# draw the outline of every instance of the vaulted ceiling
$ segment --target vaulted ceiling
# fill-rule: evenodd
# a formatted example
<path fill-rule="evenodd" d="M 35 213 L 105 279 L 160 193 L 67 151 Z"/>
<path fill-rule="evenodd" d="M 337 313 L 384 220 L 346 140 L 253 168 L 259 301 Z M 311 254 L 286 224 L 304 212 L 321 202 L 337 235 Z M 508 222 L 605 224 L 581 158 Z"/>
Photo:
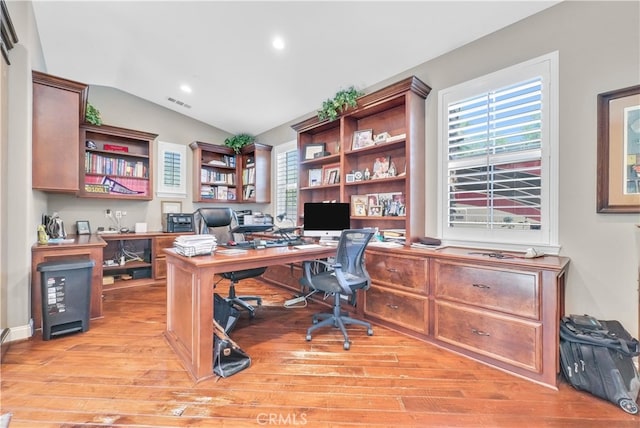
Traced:
<path fill-rule="evenodd" d="M 261 133 L 319 108 L 323 100 L 352 85 L 363 89 L 554 5 L 559 1 L 285 1 L 34 1 L 33 6 L 48 73 L 90 84 L 116 88 L 232 133 Z M 276 35 L 284 38 L 285 48 L 275 50 L 271 42 Z M 191 86 L 192 93 L 181 92 L 181 85 Z"/>

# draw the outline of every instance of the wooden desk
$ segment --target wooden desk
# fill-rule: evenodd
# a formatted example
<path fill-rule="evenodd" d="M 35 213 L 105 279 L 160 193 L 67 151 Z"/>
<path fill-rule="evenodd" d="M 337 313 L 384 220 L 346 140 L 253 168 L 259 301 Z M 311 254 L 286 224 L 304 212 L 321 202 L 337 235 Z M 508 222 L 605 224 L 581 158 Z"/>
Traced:
<path fill-rule="evenodd" d="M 193 378 L 198 382 L 214 376 L 213 369 L 213 313 L 214 275 L 219 273 L 283 264 L 328 257 L 335 254 L 336 247 L 327 246 L 319 248 L 297 249 L 290 247 L 279 247 L 256 250 L 247 250 L 247 253 L 239 255 L 225 255 L 218 253 L 206 256 L 186 257 L 179 255 L 172 249 L 165 249 L 167 268 L 167 329 L 165 335 L 169 343 Z"/>
<path fill-rule="evenodd" d="M 47 244 L 36 244 L 32 246 L 31 297 L 31 311 L 35 329 L 42 328 L 41 273 L 37 271 L 37 267 L 41 262 L 68 260 L 95 260 L 95 265 L 92 270 L 91 289 L 90 319 L 103 317 L 102 306 L 103 247 L 107 245 L 99 235 L 69 235 L 68 239 L 74 239 L 73 243 Z"/>

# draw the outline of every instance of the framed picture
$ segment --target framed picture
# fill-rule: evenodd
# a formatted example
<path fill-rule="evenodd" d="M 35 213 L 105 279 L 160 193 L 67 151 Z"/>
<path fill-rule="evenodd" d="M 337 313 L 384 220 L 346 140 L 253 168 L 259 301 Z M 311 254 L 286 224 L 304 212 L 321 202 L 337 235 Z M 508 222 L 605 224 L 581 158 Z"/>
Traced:
<path fill-rule="evenodd" d="M 367 216 L 367 195 L 351 195 L 351 216 Z"/>
<path fill-rule="evenodd" d="M 322 176 L 323 170 L 320 168 L 309 169 L 309 177 L 308 186 L 318 186 L 322 184 Z"/>
<path fill-rule="evenodd" d="M 179 201 L 162 201 L 161 204 L 161 210 L 162 214 L 175 213 L 181 213 L 182 211 L 181 202 Z"/>
<path fill-rule="evenodd" d="M 80 235 L 89 235 L 91 234 L 90 225 L 89 221 L 78 221 L 76 222 L 77 230 L 77 234 Z"/>
<path fill-rule="evenodd" d="M 352 183 L 356 181 L 355 178 L 355 174 L 353 173 L 348 173 L 347 175 L 346 173 L 345 179 L 346 183 Z"/>
<path fill-rule="evenodd" d="M 640 85 L 631 87 L 599 94 L 597 107 L 598 121 L 597 158 L 597 213 L 640 213 Z"/>
<path fill-rule="evenodd" d="M 380 205 L 370 205 L 368 208 L 368 215 L 371 216 L 382 216 L 382 206 Z"/>
<path fill-rule="evenodd" d="M 326 143 L 314 143 L 312 144 L 306 144 L 304 148 L 304 160 L 310 160 L 316 158 L 316 154 L 325 152 Z"/>
<path fill-rule="evenodd" d="M 335 184 L 339 183 L 339 177 L 340 167 L 338 163 L 334 163 L 336 164 L 331 164 L 323 166 L 322 171 L 323 169 L 323 184 L 329 185 L 331 184 Z"/>
<path fill-rule="evenodd" d="M 372 178 L 375 179 L 382 178 L 386 178 L 389 176 L 390 160 L 390 156 L 382 156 L 374 159 L 373 169 L 373 173 Z"/>
<path fill-rule="evenodd" d="M 373 145 L 374 144 L 373 137 L 373 131 L 374 130 L 370 129 L 365 130 L 355 131 L 353 137 L 351 150 L 355 150 Z"/>

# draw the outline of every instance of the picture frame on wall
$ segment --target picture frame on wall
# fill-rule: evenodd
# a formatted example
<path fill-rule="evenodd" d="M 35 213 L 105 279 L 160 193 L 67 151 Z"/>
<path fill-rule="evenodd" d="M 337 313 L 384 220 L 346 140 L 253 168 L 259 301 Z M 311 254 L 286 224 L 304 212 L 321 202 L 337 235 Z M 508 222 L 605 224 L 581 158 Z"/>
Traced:
<path fill-rule="evenodd" d="M 161 204 L 161 213 L 164 214 L 168 214 L 181 213 L 182 211 L 182 205 L 180 201 L 162 201 Z"/>
<path fill-rule="evenodd" d="M 326 143 L 314 143 L 312 144 L 306 144 L 304 147 L 304 160 L 309 160 L 317 158 L 316 154 L 323 154 L 326 150 Z"/>
<path fill-rule="evenodd" d="M 640 213 L 640 85 L 634 86 L 599 94 L 597 101 L 598 132 L 597 139 L 597 213 Z"/>

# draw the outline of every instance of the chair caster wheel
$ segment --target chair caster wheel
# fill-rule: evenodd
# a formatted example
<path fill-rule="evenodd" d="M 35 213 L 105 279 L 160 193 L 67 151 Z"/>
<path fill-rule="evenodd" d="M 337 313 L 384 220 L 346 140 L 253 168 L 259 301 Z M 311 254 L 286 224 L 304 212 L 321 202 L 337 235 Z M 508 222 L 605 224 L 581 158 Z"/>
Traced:
<path fill-rule="evenodd" d="M 309 333 L 306 337 L 306 341 L 311 341 L 311 339 L 312 339 L 310 334 Z"/>
<path fill-rule="evenodd" d="M 372 329 L 368 329 L 367 331 L 367 335 L 369 336 L 373 336 L 373 331 Z"/>
<path fill-rule="evenodd" d="M 349 350 L 350 348 L 350 342 L 344 342 L 343 346 L 344 350 Z"/>

